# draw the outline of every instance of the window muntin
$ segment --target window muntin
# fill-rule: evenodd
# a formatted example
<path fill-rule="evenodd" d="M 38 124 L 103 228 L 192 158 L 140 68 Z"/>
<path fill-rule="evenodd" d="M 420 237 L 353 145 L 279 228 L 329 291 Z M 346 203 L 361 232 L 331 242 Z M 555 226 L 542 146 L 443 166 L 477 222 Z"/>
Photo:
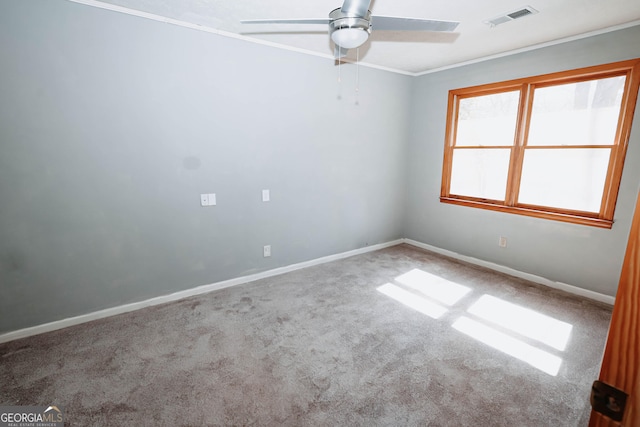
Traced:
<path fill-rule="evenodd" d="M 640 59 L 525 79 L 450 91 L 441 198 L 445 202 L 610 228 L 613 222 L 613 216 L 640 78 Z"/>

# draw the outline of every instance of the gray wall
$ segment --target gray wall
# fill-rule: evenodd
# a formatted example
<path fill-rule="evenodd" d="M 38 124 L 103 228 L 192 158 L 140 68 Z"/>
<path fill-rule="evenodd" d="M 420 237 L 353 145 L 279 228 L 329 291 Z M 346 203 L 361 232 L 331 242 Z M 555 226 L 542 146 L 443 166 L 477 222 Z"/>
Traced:
<path fill-rule="evenodd" d="M 640 179 L 640 122 L 634 125 L 632 132 L 612 230 L 602 229 L 446 204 L 439 203 L 448 90 L 453 89 L 640 57 L 640 26 L 529 52 L 421 76 L 414 81 L 408 156 L 407 213 L 404 232 L 405 237 L 469 256 L 496 263 L 554 280 L 609 295 L 615 295 Z M 499 235 L 508 237 L 508 247 L 503 249 L 498 246 Z"/>
<path fill-rule="evenodd" d="M 341 89 L 333 61 L 232 39 L 59 0 L 0 1 L 0 265 L 0 333 L 69 317 L 402 237 L 405 172 L 411 77 L 361 67 L 359 106 L 354 101 L 355 66 L 343 66 Z M 199 193 L 217 193 L 218 207 L 200 208 Z M 261 189 L 271 189 L 271 203 L 261 203 Z M 262 258 L 262 246 L 272 244 L 273 257 Z"/>

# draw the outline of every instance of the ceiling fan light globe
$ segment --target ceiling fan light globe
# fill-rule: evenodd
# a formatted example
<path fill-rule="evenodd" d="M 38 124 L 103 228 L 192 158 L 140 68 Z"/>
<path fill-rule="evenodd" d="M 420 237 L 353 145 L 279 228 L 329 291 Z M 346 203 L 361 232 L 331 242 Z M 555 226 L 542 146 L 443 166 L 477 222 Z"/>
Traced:
<path fill-rule="evenodd" d="M 332 32 L 331 37 L 335 44 L 341 47 L 346 49 L 350 49 L 355 48 L 360 46 L 367 41 L 369 34 L 365 29 L 359 28 L 340 28 Z"/>

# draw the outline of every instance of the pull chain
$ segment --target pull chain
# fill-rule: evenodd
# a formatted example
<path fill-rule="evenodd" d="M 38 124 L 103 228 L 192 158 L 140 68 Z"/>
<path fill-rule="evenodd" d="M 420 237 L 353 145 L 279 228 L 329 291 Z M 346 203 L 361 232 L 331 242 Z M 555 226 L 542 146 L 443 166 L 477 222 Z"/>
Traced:
<path fill-rule="evenodd" d="M 356 78 L 355 97 L 355 105 L 359 105 L 359 46 L 356 50 Z"/>
<path fill-rule="evenodd" d="M 342 89 L 341 82 L 341 58 L 342 57 L 338 56 L 338 80 L 337 78 L 338 86 L 338 90 L 337 99 L 341 101 L 342 97 L 341 92 L 342 92 L 341 87 Z"/>

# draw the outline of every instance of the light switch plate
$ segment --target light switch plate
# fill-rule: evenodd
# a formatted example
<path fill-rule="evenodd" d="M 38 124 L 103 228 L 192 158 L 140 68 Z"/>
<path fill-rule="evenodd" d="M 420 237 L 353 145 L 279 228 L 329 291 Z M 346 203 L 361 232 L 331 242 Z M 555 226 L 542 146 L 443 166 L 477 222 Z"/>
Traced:
<path fill-rule="evenodd" d="M 266 189 L 262 190 L 262 200 L 263 202 L 267 202 L 270 201 L 270 190 Z"/>
<path fill-rule="evenodd" d="M 209 204 L 208 194 L 201 194 L 200 196 L 201 206 L 208 206 Z"/>

